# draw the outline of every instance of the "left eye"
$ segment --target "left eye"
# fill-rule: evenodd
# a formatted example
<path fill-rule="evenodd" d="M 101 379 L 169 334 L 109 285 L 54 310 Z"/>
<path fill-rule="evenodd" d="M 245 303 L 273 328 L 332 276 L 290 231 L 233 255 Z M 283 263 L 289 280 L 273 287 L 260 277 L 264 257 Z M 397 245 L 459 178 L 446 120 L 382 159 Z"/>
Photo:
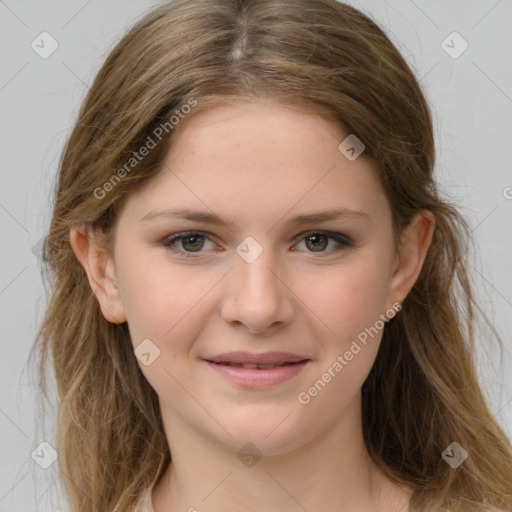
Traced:
<path fill-rule="evenodd" d="M 344 247 L 349 247 L 352 245 L 352 241 L 343 235 L 336 233 L 313 232 L 302 235 L 301 243 L 303 239 L 308 248 L 313 248 L 312 252 L 328 252 L 324 250 L 329 245 L 329 241 L 334 241 L 334 250 L 338 250 Z"/>
<path fill-rule="evenodd" d="M 174 235 L 164 240 L 163 245 L 174 252 L 183 254 L 187 257 L 195 257 L 195 253 L 201 253 L 205 245 L 205 239 L 212 243 L 206 234 L 199 232 L 190 232 Z M 341 234 L 328 232 L 317 231 L 301 234 L 300 242 L 304 241 L 307 247 L 313 249 L 308 252 L 319 253 L 324 253 L 329 244 L 329 241 L 334 241 L 337 245 L 334 250 L 352 246 L 352 242 L 349 238 Z M 175 247 L 178 242 L 181 242 L 181 250 Z"/>

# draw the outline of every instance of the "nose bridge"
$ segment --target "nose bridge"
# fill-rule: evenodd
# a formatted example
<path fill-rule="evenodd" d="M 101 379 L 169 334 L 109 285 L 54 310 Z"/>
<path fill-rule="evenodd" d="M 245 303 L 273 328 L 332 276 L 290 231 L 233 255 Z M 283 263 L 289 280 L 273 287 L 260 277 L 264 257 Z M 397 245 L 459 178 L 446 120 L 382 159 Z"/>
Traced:
<path fill-rule="evenodd" d="M 275 296 L 279 291 L 280 287 L 276 276 L 279 272 L 277 259 L 273 250 L 268 244 L 264 247 L 265 242 L 260 237 L 260 243 L 253 236 L 248 236 L 239 245 L 236 250 L 238 257 L 235 264 L 235 272 L 236 278 L 241 280 L 241 291 L 247 291 L 252 295 L 264 294 L 266 299 L 270 300 L 269 294 Z"/>
<path fill-rule="evenodd" d="M 265 247 L 253 237 L 247 237 L 236 249 L 237 256 L 234 260 L 234 267 L 230 275 L 229 291 L 225 297 L 222 310 L 224 319 L 231 322 L 236 321 L 243 323 L 253 332 L 262 332 L 276 322 L 284 322 L 291 317 L 292 309 L 287 290 L 280 278 L 281 266 L 271 247 Z"/>

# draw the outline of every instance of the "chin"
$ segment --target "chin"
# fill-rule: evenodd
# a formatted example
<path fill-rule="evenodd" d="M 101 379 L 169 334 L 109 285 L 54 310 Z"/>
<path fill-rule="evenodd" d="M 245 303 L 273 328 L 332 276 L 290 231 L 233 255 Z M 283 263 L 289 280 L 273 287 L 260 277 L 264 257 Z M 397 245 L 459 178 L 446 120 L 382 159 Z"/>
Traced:
<path fill-rule="evenodd" d="M 259 408 L 253 412 L 245 411 L 242 417 L 235 418 L 226 415 L 224 425 L 231 435 L 227 434 L 223 429 L 213 434 L 214 438 L 221 444 L 233 450 L 239 455 L 246 452 L 258 456 L 272 456 L 286 454 L 307 444 L 313 439 L 315 434 L 312 430 L 317 430 L 318 426 L 309 425 L 299 419 L 297 413 L 291 408 L 278 407 L 277 412 L 275 407 L 265 413 Z"/>

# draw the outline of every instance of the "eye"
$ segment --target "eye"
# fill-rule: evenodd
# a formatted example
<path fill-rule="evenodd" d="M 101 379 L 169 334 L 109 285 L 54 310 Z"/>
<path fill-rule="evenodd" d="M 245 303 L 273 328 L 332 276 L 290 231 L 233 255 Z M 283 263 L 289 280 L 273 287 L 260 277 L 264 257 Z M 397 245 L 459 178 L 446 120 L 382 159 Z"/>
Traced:
<path fill-rule="evenodd" d="M 351 239 L 339 233 L 319 231 L 312 231 L 299 235 L 301 243 L 304 241 L 308 252 L 319 253 L 331 253 L 346 247 L 350 247 L 354 244 Z M 173 252 L 178 253 L 186 258 L 192 258 L 197 257 L 205 246 L 205 240 L 214 245 L 206 233 L 200 232 L 186 232 L 170 236 L 163 241 L 162 245 L 168 248 Z M 324 250 L 329 247 L 329 241 L 333 241 L 334 248 L 328 251 Z M 179 244 L 182 247 L 175 247 Z M 297 249 L 291 248 L 295 251 Z"/>
<path fill-rule="evenodd" d="M 174 252 L 180 252 L 180 250 L 175 247 L 179 241 L 183 252 L 185 257 L 194 257 L 193 253 L 199 253 L 205 245 L 205 240 L 209 240 L 207 236 L 200 232 L 187 232 L 174 235 L 166 239 L 163 243 L 164 246 L 170 248 Z"/>
<path fill-rule="evenodd" d="M 319 231 L 313 231 L 307 233 L 301 234 L 301 244 L 303 240 L 306 247 L 311 250 L 308 252 L 321 253 L 336 251 L 345 247 L 349 247 L 353 245 L 352 240 L 345 236 L 339 233 Z M 324 250 L 329 246 L 329 241 L 334 241 L 334 249 L 328 251 Z"/>

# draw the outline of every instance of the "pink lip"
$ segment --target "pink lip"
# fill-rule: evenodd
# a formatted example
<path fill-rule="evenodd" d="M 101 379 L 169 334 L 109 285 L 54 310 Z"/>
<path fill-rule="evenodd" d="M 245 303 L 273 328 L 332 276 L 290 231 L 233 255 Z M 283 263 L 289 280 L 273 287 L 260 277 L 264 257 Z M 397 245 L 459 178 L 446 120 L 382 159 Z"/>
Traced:
<path fill-rule="evenodd" d="M 310 360 L 299 355 L 281 352 L 271 352 L 260 354 L 253 354 L 241 352 L 234 352 L 205 359 L 205 362 L 218 374 L 229 381 L 240 386 L 248 388 L 262 388 L 279 384 L 298 374 L 307 364 Z M 255 364 L 264 365 L 289 363 L 282 366 L 278 366 L 268 369 L 248 368 L 231 366 L 227 363 L 242 364 Z"/>

